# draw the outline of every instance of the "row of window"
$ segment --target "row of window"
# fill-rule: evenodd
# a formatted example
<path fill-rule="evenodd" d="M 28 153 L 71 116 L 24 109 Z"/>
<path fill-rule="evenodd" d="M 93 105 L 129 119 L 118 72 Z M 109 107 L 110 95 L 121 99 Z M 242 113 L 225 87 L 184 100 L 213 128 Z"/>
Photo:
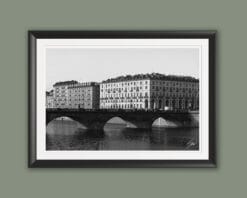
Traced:
<path fill-rule="evenodd" d="M 102 105 L 101 108 L 105 108 L 118 109 L 123 109 L 138 108 L 144 108 L 144 105 L 142 104 L 111 104 L 113 105 L 108 105 L 106 106 Z"/>
<path fill-rule="evenodd" d="M 119 94 L 120 93 L 115 94 L 111 93 L 112 94 L 103 94 L 102 93 L 101 98 L 123 98 L 134 97 L 138 97 L 142 98 L 143 97 L 147 97 L 149 96 L 147 92 L 145 94 L 139 93 L 135 93 Z M 185 96 L 189 97 L 194 96 L 198 96 L 198 93 L 197 92 L 193 93 L 182 93 L 180 92 L 176 93 L 172 92 L 174 93 L 165 92 L 167 93 L 161 92 L 153 92 L 152 94 L 151 92 L 151 97 L 156 96 L 164 97 L 165 96 L 174 96 L 172 97 L 181 96 L 181 97 Z"/>
<path fill-rule="evenodd" d="M 144 96 L 148 96 L 148 92 L 145 92 L 145 94 L 141 92 L 142 93 L 124 93 L 126 94 L 121 93 L 123 94 L 119 93 L 114 94 L 112 93 L 109 94 L 105 93 L 107 94 L 102 94 L 101 97 L 134 97 L 138 96 L 136 97 L 140 96 L 140 97 Z"/>
<path fill-rule="evenodd" d="M 184 88 L 168 87 L 152 86 L 152 91 L 160 91 L 164 90 L 162 91 L 178 92 L 180 91 L 185 92 L 197 91 L 199 90 L 197 86 L 197 88 Z M 102 94 L 104 92 L 108 93 L 125 92 L 131 92 L 135 91 L 138 92 L 142 90 L 142 87 L 136 87 L 132 88 L 115 88 L 101 89 Z M 147 86 L 144 88 L 147 89 Z"/>
<path fill-rule="evenodd" d="M 74 98 L 76 97 L 72 98 L 69 98 L 68 101 L 81 100 L 91 100 L 91 96 L 90 98 L 78 97 Z"/>
<path fill-rule="evenodd" d="M 188 103 L 180 101 L 176 102 L 177 101 L 166 101 L 166 104 L 164 105 L 161 103 L 151 103 L 149 107 L 148 104 L 149 103 L 141 104 L 109 104 L 111 105 L 105 104 L 103 104 L 99 107 L 102 108 L 119 109 L 131 109 L 135 108 L 140 109 L 144 108 L 147 109 L 147 108 L 152 109 L 164 109 L 165 107 L 169 107 L 177 109 L 198 109 L 198 104 L 196 104 L 192 102 Z"/>
<path fill-rule="evenodd" d="M 122 88 L 111 88 L 101 89 L 101 92 L 110 92 L 108 93 L 113 92 L 120 92 L 125 91 L 125 92 L 129 91 L 133 92 L 131 91 L 138 91 L 144 89 L 148 89 L 148 87 L 146 86 L 144 87 L 130 87 L 126 88 L 128 87 Z"/>
<path fill-rule="evenodd" d="M 74 93 L 81 92 L 79 93 L 89 92 L 89 93 L 93 90 L 88 89 L 90 90 L 81 89 L 77 88 L 79 89 L 69 90 L 69 94 L 70 93 L 76 92 Z"/>
<path fill-rule="evenodd" d="M 102 99 L 101 102 L 108 103 L 125 103 L 138 102 L 142 102 L 145 100 L 141 99 L 128 99 L 114 100 L 116 99 L 110 100 L 106 99 Z"/>
<path fill-rule="evenodd" d="M 190 83 L 192 82 L 184 82 L 164 81 L 150 81 L 150 85 L 165 85 L 169 86 L 190 87 L 194 87 L 198 86 L 198 83 L 196 82 Z M 142 81 L 132 81 L 130 82 L 126 82 L 110 83 L 105 83 L 100 85 L 101 88 L 120 87 L 129 86 L 141 85 L 145 84 L 146 86 L 148 83 L 148 81 L 145 81 L 145 83 Z"/>
<path fill-rule="evenodd" d="M 134 81 L 130 82 L 126 82 L 112 83 L 104 83 L 99 85 L 102 87 L 109 87 L 116 86 L 116 87 L 120 86 L 124 86 L 129 85 L 127 86 L 132 85 L 136 85 L 140 84 L 140 85 L 144 84 L 148 84 L 148 81 L 142 82 L 144 81 Z"/>
<path fill-rule="evenodd" d="M 178 81 L 176 82 L 172 81 L 174 82 L 168 81 L 150 81 L 150 84 L 153 85 L 161 85 L 174 86 L 178 86 L 182 87 L 180 86 L 190 87 L 194 87 L 198 86 L 198 83 L 184 82 L 178 82 Z"/>

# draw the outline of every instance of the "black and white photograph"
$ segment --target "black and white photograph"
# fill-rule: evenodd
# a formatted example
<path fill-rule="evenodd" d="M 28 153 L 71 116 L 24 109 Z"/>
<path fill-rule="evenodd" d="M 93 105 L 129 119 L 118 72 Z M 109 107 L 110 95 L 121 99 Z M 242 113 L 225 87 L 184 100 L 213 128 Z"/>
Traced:
<path fill-rule="evenodd" d="M 164 166 L 188 161 L 189 166 L 194 162 L 204 162 L 213 165 L 212 158 L 214 150 L 213 128 L 210 124 L 210 114 L 214 116 L 210 109 L 213 96 L 209 96 L 209 89 L 213 89 L 213 76 L 210 72 L 214 62 L 214 33 L 176 33 L 173 39 L 171 33 L 148 33 L 144 34 L 140 32 L 132 34 L 118 33 L 104 33 L 86 32 L 80 34 L 71 32 L 64 35 L 58 32 L 58 38 L 54 32 L 30 32 L 30 63 L 31 67 L 30 76 L 35 82 L 30 89 L 36 92 L 35 98 L 31 96 L 35 109 L 35 124 L 31 124 L 36 133 L 30 133 L 31 149 L 35 150 L 35 157 L 31 154 L 31 165 L 35 161 L 51 162 L 56 161 L 54 166 L 63 166 L 63 161 L 69 166 L 76 161 L 76 166 L 83 166 L 83 162 L 94 162 L 93 166 L 114 167 L 114 161 L 119 162 L 115 167 L 121 166 L 120 161 L 132 161 L 137 163 L 128 166 L 143 166 L 139 163 L 150 161 L 146 166 L 159 166 Z"/>
<path fill-rule="evenodd" d="M 164 49 L 72 49 L 55 49 L 47 49 L 46 70 L 46 121 L 47 125 L 46 132 L 46 150 L 53 150 L 198 150 L 199 146 L 198 138 L 199 134 L 199 49 L 188 49 L 170 48 Z"/>

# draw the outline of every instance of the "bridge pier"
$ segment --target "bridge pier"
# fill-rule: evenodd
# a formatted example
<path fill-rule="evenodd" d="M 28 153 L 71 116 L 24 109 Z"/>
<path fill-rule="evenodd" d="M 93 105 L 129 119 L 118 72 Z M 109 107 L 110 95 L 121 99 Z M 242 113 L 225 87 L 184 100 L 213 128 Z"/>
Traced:
<path fill-rule="evenodd" d="M 151 123 L 144 121 L 126 121 L 126 127 L 128 128 L 132 128 L 147 129 L 151 129 L 152 127 L 152 123 Z"/>
<path fill-rule="evenodd" d="M 105 123 L 106 122 L 95 122 L 91 124 L 87 124 L 86 127 L 88 130 L 103 131 Z"/>

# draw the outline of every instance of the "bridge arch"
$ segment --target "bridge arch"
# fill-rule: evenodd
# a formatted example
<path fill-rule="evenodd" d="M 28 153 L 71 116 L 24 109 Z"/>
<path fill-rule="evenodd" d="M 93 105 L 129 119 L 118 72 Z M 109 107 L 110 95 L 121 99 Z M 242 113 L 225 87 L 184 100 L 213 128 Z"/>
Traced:
<path fill-rule="evenodd" d="M 152 127 L 161 127 L 168 128 L 179 127 L 181 124 L 178 122 L 165 118 L 161 117 L 158 117 L 154 119 L 152 123 Z"/>
<path fill-rule="evenodd" d="M 105 127 L 106 127 L 107 124 L 117 124 L 126 125 L 126 120 L 124 119 L 120 116 L 113 116 L 109 118 L 105 121 L 103 129 Z"/>
<path fill-rule="evenodd" d="M 71 116 L 68 116 L 59 115 L 55 116 L 51 116 L 53 117 L 49 119 L 50 118 L 46 118 L 46 127 L 51 123 L 56 120 L 63 120 L 74 121 L 80 124 L 83 128 L 87 128 L 85 124 L 81 123 L 79 119 L 75 117 Z"/>
<path fill-rule="evenodd" d="M 48 124 L 47 122 L 46 129 L 46 134 L 48 139 L 49 137 L 47 136 L 52 135 L 57 135 L 61 134 L 66 135 L 77 134 L 75 133 L 81 132 L 85 130 L 86 130 L 86 126 L 81 123 L 80 122 L 66 116 L 62 116 L 52 119 Z"/>

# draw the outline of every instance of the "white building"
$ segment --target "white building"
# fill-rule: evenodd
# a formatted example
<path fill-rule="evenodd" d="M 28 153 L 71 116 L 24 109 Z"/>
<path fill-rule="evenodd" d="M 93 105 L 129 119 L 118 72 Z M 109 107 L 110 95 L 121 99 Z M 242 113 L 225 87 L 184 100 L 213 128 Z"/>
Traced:
<path fill-rule="evenodd" d="M 104 81 L 100 84 L 100 108 L 105 109 L 181 109 L 189 109 L 198 110 L 199 106 L 199 80 L 191 77 L 177 76 L 167 76 L 162 74 L 155 73 L 151 74 L 129 76 L 123 76 L 111 79 Z"/>
<path fill-rule="evenodd" d="M 136 79 L 129 77 L 124 78 L 120 77 L 121 78 L 111 79 L 104 81 L 100 84 L 100 108 L 105 109 L 135 109 L 149 108 L 147 103 L 144 102 L 150 98 L 150 80 L 148 79 Z"/>

